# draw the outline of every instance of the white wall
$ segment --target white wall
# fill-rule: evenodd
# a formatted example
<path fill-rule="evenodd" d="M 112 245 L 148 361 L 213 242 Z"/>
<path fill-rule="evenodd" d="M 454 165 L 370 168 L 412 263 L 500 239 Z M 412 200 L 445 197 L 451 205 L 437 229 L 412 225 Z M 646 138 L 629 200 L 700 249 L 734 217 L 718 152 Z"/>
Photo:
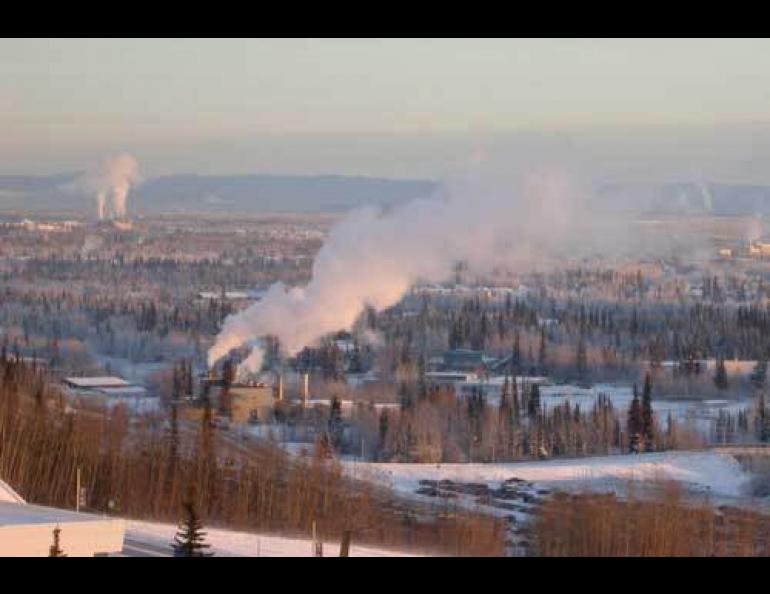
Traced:
<path fill-rule="evenodd" d="M 97 553 L 116 553 L 122 551 L 125 528 L 125 521 L 109 519 L 101 521 L 65 522 L 59 523 L 60 533 L 60 548 L 69 557 L 90 557 Z M 56 527 L 57 523 L 42 523 L 40 524 L 12 524 L 0 526 L 0 557 L 41 557 L 48 556 L 50 547 L 53 543 L 53 531 Z"/>

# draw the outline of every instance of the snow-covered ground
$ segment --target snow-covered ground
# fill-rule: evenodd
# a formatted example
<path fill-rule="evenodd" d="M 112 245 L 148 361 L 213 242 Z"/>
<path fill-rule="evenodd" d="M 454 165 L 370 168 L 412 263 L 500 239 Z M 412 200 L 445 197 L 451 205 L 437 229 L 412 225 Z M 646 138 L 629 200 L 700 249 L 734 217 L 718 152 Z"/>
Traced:
<path fill-rule="evenodd" d="M 441 481 L 445 480 L 467 483 L 499 483 L 514 478 L 532 483 L 534 487 L 552 490 L 578 491 L 586 490 L 624 493 L 630 484 L 642 481 L 677 481 L 690 492 L 707 493 L 719 497 L 733 498 L 745 496 L 750 476 L 731 455 L 714 452 L 667 452 L 661 453 L 516 463 L 460 464 L 346 463 L 346 470 L 352 474 L 392 488 L 397 493 L 412 495 L 419 489 L 421 480 Z"/>
<path fill-rule="evenodd" d="M 258 534 L 211 528 L 205 528 L 206 535 L 205 541 L 211 545 L 210 551 L 221 557 L 255 556 L 270 557 L 311 557 L 312 543 L 310 539 L 293 538 L 270 535 Z M 129 520 L 126 526 L 126 545 L 136 545 L 139 549 L 143 545 L 148 545 L 159 552 L 166 551 L 171 554 L 170 545 L 177 531 L 177 526 L 170 524 L 155 523 Z M 355 543 L 355 536 L 350 551 L 350 556 L 361 557 L 387 557 L 418 556 L 406 552 L 359 545 Z M 339 556 L 339 543 L 323 541 L 323 555 L 330 557 Z"/>
<path fill-rule="evenodd" d="M 737 416 L 739 412 L 752 408 L 755 404 L 751 397 L 738 400 L 679 398 L 667 398 L 653 397 L 653 409 L 660 423 L 664 426 L 669 415 L 676 421 L 688 429 L 709 439 L 713 434 L 719 411 Z M 559 385 L 545 386 L 541 388 L 541 405 L 546 409 L 551 409 L 568 401 L 572 407 L 578 403 L 584 412 L 590 410 L 600 393 L 608 396 L 616 410 L 624 414 L 630 406 L 633 395 L 631 385 L 607 384 L 597 384 L 590 388 L 583 388 L 573 385 Z"/>

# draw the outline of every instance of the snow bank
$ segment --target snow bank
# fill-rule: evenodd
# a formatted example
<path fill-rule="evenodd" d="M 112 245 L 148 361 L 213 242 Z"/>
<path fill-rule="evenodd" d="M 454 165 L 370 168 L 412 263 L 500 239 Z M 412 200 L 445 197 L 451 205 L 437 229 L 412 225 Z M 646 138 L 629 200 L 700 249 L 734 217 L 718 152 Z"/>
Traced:
<path fill-rule="evenodd" d="M 257 557 L 311 557 L 311 540 L 250 533 L 210 528 L 203 528 L 206 533 L 205 541 L 211 545 L 211 549 L 217 557 Z M 155 547 L 168 548 L 169 554 L 171 553 L 170 545 L 177 531 L 177 525 L 134 521 L 128 520 L 126 527 L 126 540 L 144 543 Z M 415 556 L 407 552 L 356 545 L 354 537 L 350 550 L 350 557 L 392 557 Z M 339 542 L 323 542 L 323 556 L 334 557 L 339 556 Z"/>
<path fill-rule="evenodd" d="M 450 480 L 460 482 L 500 482 L 515 477 L 534 483 L 545 488 L 572 491 L 588 489 L 600 491 L 621 490 L 631 481 L 671 480 L 679 482 L 688 489 L 728 497 L 741 496 L 744 492 L 749 476 L 732 456 L 714 452 L 668 452 L 662 453 L 516 463 L 464 464 L 421 464 L 359 463 L 346 465 L 348 472 L 390 487 L 401 493 L 414 493 L 420 480 Z"/>

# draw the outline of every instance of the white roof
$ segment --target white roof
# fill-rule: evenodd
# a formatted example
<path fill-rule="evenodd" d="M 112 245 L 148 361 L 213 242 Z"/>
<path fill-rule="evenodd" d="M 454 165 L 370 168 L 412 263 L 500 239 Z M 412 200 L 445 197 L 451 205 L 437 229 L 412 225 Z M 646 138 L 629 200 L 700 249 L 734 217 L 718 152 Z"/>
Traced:
<path fill-rule="evenodd" d="M 34 505 L 0 502 L 0 526 L 24 524 L 39 524 L 77 522 L 97 522 L 104 521 L 104 517 L 86 513 L 77 513 L 73 511 Z"/>
<path fill-rule="evenodd" d="M 0 480 L 0 502 L 23 504 L 25 503 L 24 499 L 14 491 L 11 487 L 7 485 L 4 481 Z"/>
<path fill-rule="evenodd" d="M 110 387 L 127 387 L 131 385 L 128 382 L 121 378 L 117 377 L 103 376 L 105 377 L 69 377 L 64 380 L 66 382 L 77 387 L 87 388 Z"/>

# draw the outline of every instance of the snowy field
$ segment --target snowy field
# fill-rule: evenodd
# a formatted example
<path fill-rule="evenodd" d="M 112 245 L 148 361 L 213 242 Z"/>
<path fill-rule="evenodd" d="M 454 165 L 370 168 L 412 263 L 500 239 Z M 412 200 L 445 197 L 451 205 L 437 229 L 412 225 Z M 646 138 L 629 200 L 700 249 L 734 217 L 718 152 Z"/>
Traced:
<path fill-rule="evenodd" d="M 412 496 L 420 487 L 420 481 L 452 481 L 466 483 L 499 484 L 514 478 L 529 482 L 537 489 L 576 491 L 592 491 L 625 493 L 630 484 L 642 481 L 676 481 L 692 493 L 706 494 L 726 498 L 742 497 L 746 494 L 750 476 L 731 455 L 713 452 L 667 452 L 661 453 L 516 463 L 462 464 L 432 464 L 346 463 L 347 472 L 388 487 L 400 494 Z"/>
<path fill-rule="evenodd" d="M 210 551 L 221 557 L 311 557 L 311 539 L 292 538 L 209 528 L 204 528 L 206 534 L 205 541 L 211 545 Z M 126 524 L 126 545 L 139 550 L 147 549 L 157 554 L 171 554 L 170 545 L 177 531 L 177 525 L 154 523 L 128 520 Z M 406 552 L 356 545 L 354 536 L 350 551 L 351 557 L 393 557 L 418 556 Z M 339 556 L 339 543 L 323 541 L 323 556 L 334 557 Z"/>
<path fill-rule="evenodd" d="M 713 434 L 716 421 L 720 411 L 734 416 L 753 407 L 755 403 L 753 397 L 737 400 L 715 399 L 671 398 L 653 397 L 653 410 L 660 424 L 664 427 L 669 414 L 676 421 L 688 429 L 709 439 Z M 572 385 L 561 385 L 545 386 L 541 388 L 541 405 L 546 409 L 552 409 L 568 401 L 571 406 L 578 404 L 585 413 L 592 408 L 599 394 L 606 394 L 610 399 L 614 408 L 624 414 L 630 406 L 633 395 L 631 386 L 612 384 L 597 384 L 590 388 L 583 388 Z"/>

